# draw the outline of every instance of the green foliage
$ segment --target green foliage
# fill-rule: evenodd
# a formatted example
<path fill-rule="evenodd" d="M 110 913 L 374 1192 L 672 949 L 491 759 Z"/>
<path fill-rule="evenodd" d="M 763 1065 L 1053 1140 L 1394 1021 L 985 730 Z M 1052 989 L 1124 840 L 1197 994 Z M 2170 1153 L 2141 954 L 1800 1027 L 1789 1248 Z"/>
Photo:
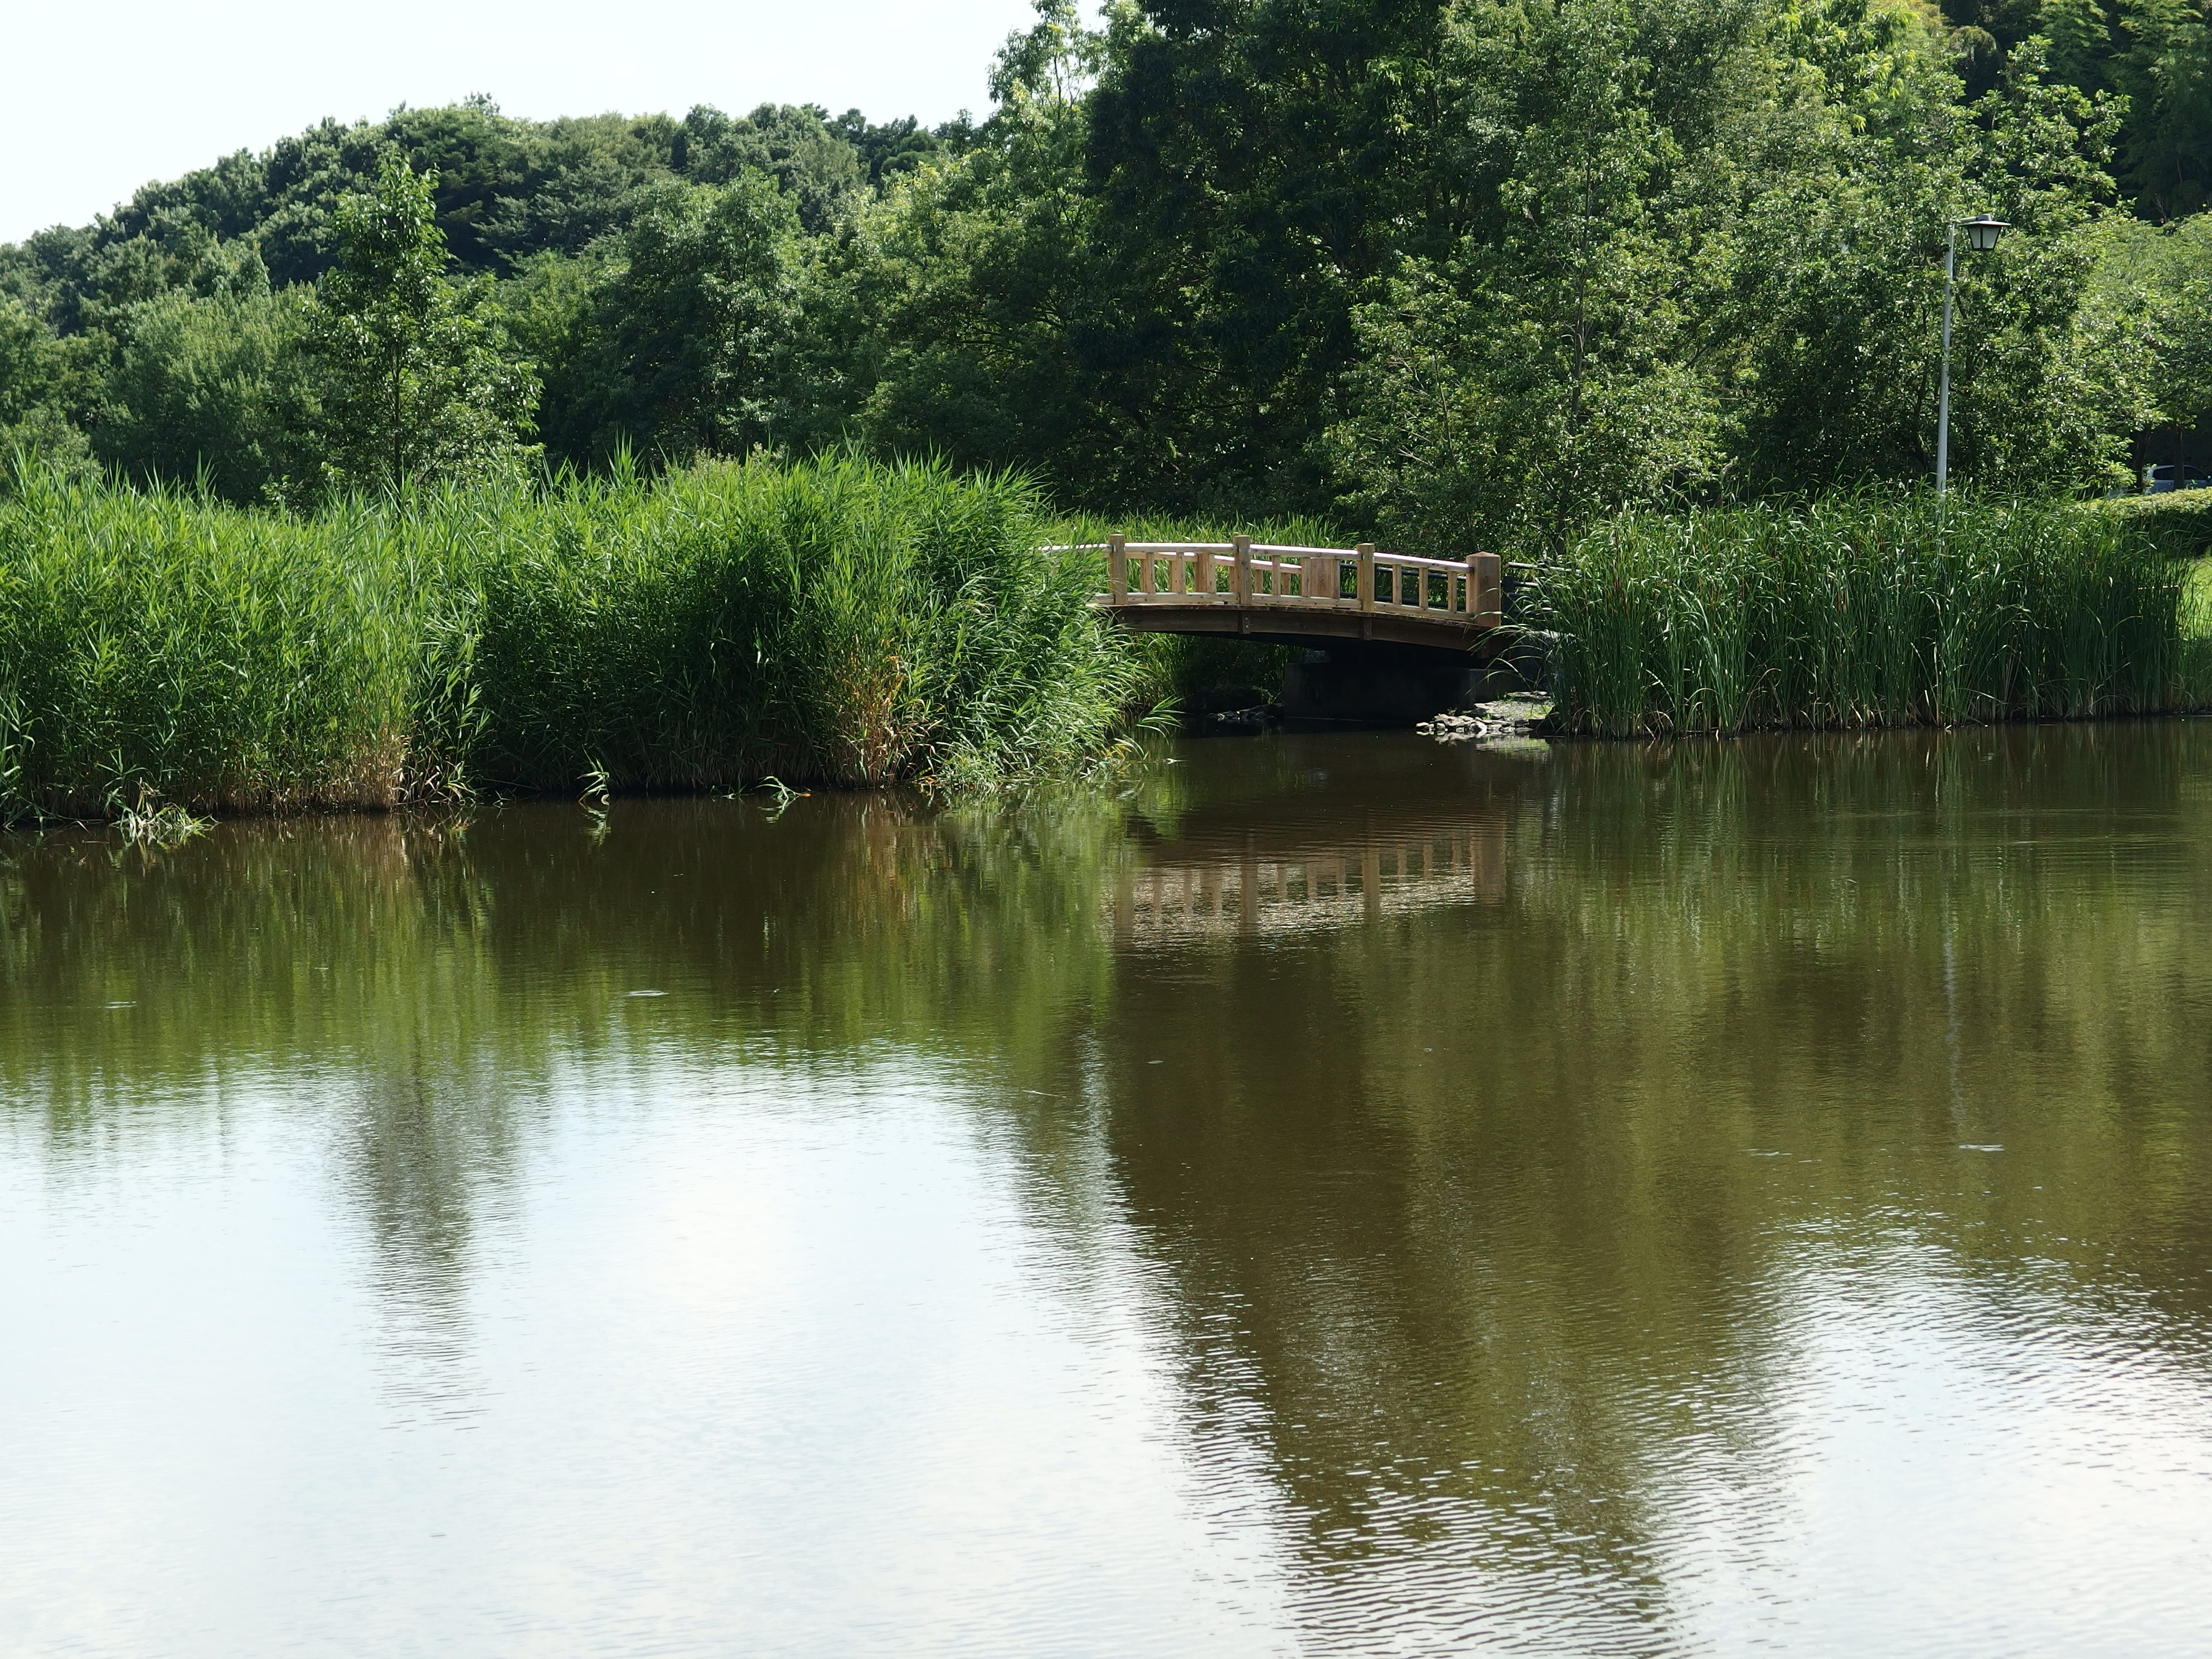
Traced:
<path fill-rule="evenodd" d="M 2166 550 L 2106 512 L 1917 497 L 1838 497 L 1802 510 L 1778 506 L 1672 515 L 1625 515 L 1592 531 L 1540 576 L 1539 606 L 1561 637 L 1555 717 L 1568 729 L 1605 734 L 1738 731 L 1766 726 L 1855 726 L 2137 713 L 2173 708 L 2192 695 L 2182 684 L 2182 574 Z"/>
<path fill-rule="evenodd" d="M 66 480 L 48 469 L 29 471 L 0 513 L 0 817 L 113 812 L 150 795 L 187 805 L 270 808 L 300 804 L 383 805 L 437 787 L 460 758 L 461 737 L 428 684 L 442 671 L 434 643 L 458 638 L 449 608 L 388 520 L 350 512 L 313 521 L 226 509 L 178 492 L 139 492 Z"/>
<path fill-rule="evenodd" d="M 2197 558 L 2212 556 L 2212 488 L 2151 495 L 2125 495 L 2095 503 L 2088 509 L 2115 516 L 2135 532 L 2151 538 L 2170 556 L 2178 558 Z"/>
<path fill-rule="evenodd" d="M 799 208 L 762 173 L 743 172 L 724 186 L 673 187 L 634 224 L 587 295 L 576 290 L 554 387 L 562 400 L 548 408 L 548 424 L 564 455 L 602 460 L 623 447 L 676 462 L 701 454 L 740 455 L 771 439 L 779 423 L 779 377 L 799 323 Z M 550 269 L 538 290 L 544 303 L 557 308 Z"/>
<path fill-rule="evenodd" d="M 0 423 L 12 424 L 25 418 L 33 409 L 63 396 L 67 374 L 58 342 L 41 321 L 18 301 L 0 300 Z"/>
<path fill-rule="evenodd" d="M 1113 9 L 1097 90 L 1088 101 L 1089 170 L 1102 213 L 1091 254 L 1106 264 L 1103 290 L 1071 329 L 1087 362 L 1097 368 L 1125 447 L 1115 495 L 1182 512 L 1228 506 L 1259 510 L 1327 510 L 1334 494 L 1318 443 L 1338 378 L 1357 353 L 1351 311 L 1403 258 L 1443 259 L 1471 228 L 1472 191 L 1449 143 L 1460 129 L 1442 63 L 1451 9 L 1368 0 L 1261 0 L 1238 5 L 1155 1 Z"/>
<path fill-rule="evenodd" d="M 526 433 L 525 358 L 544 383 L 536 424 L 550 460 L 583 468 L 842 447 L 1025 471 L 1071 505 L 1190 515 L 1342 511 L 1400 546 L 1559 549 L 1604 514 L 1922 477 L 1931 471 L 1946 223 L 1990 210 L 2019 227 L 1996 251 L 1960 263 L 1953 471 L 1982 490 L 2095 494 L 2124 483 L 2146 432 L 2201 422 L 2212 376 L 2212 276 L 2186 227 L 2150 231 L 2118 208 L 2170 222 L 2201 206 L 2212 167 L 2212 63 L 2200 0 L 1475 0 L 1411 7 L 1386 0 L 1120 0 L 1094 30 L 1073 0 L 1042 0 L 995 62 L 989 114 L 928 131 L 801 104 L 532 123 L 483 100 L 311 131 L 141 192 L 109 218 L 0 248 L 1 439 L 179 482 L 200 477 L 236 500 L 355 483 L 495 467 Z M 420 179 L 383 209 L 386 287 L 318 307 L 293 349 L 294 289 L 360 286 L 338 261 L 393 186 L 396 155 Z"/>
<path fill-rule="evenodd" d="M 602 771 L 620 785 L 714 785 L 763 775 L 865 784 L 916 775 L 969 781 L 1076 767 L 1106 750 L 1133 685 L 1133 658 L 1091 611 L 1096 559 L 1045 553 L 1042 505 L 1033 487 L 1007 477 L 957 478 L 938 465 L 873 466 L 846 456 L 790 469 L 757 461 L 675 474 L 651 487 L 626 474 L 573 489 L 478 532 L 508 552 L 484 570 L 485 629 L 480 659 L 494 774 L 544 780 Z"/>
<path fill-rule="evenodd" d="M 1945 0 L 1943 9 L 1973 92 L 1978 94 L 2000 79 L 2011 57 L 2034 38 L 2048 43 L 2051 70 L 2063 81 L 2086 92 L 2110 91 L 2124 96 L 2126 119 L 2118 141 L 2124 179 L 2145 216 L 2162 222 L 2203 210 L 2212 196 L 2212 17 L 2201 0 Z"/>
<path fill-rule="evenodd" d="M 793 437 L 817 443 L 850 432 L 885 453 L 943 455 L 961 466 L 1048 466 L 1052 482 L 1095 500 L 1108 494 L 1137 432 L 1102 417 L 1101 387 L 1077 339 L 1100 279 L 1092 240 L 1098 214 L 1083 185 L 1085 87 L 1099 64 L 1101 38 L 1081 28 L 1073 3 L 1048 0 L 1033 30 L 1010 38 L 993 75 L 999 108 L 961 155 L 926 161 L 897 177 L 835 247 L 824 249 L 809 274 L 809 343 L 793 367 Z"/>
<path fill-rule="evenodd" d="M 816 106 L 763 105 L 746 118 L 734 120 L 708 107 L 696 108 L 686 117 L 671 157 L 678 171 L 696 184 L 725 185 L 749 177 L 768 179 L 787 201 L 810 234 L 827 231 L 846 218 L 862 193 L 869 169 L 856 145 L 829 125 L 825 111 Z"/>
<path fill-rule="evenodd" d="M 191 809 L 394 804 L 465 788 L 470 778 L 518 786 L 732 787 L 773 773 L 790 780 L 874 784 L 916 776 L 969 786 L 1078 770 L 1114 753 L 1143 665 L 1127 640 L 1095 612 L 1096 559 L 1040 550 L 1046 521 L 1031 485 L 835 457 L 801 467 L 720 464 L 646 483 L 628 470 L 546 494 L 511 482 L 339 504 L 312 517 L 228 507 L 184 492 L 73 483 L 50 468 L 31 468 L 0 507 L 0 817 L 112 812 L 151 798 Z"/>
<path fill-rule="evenodd" d="M 1352 502 L 1398 540 L 1449 552 L 1468 545 L 1562 546 L 1594 513 L 1923 474 L 1931 466 L 1945 222 L 1992 208 L 2021 228 L 1992 254 L 1962 260 L 1954 366 L 1954 471 L 1992 485 L 2038 490 L 2109 484 L 2125 476 L 2118 441 L 2144 405 L 2121 342 L 2078 327 L 2114 112 L 2043 79 L 2035 50 L 2016 52 L 1998 85 L 1969 110 L 1946 102 L 1947 72 L 1911 13 L 1844 5 L 1761 26 L 1750 7 L 1690 46 L 1657 35 L 1655 12 L 1618 0 L 1559 0 L 1552 5 L 1474 5 L 1459 15 L 1445 62 L 1468 112 L 1478 228 L 1441 262 L 1406 261 L 1379 297 L 1352 313 L 1363 354 L 1345 374 L 1345 410 L 1328 436 Z"/>
<path fill-rule="evenodd" d="M 859 109 L 851 109 L 827 124 L 829 130 L 852 147 L 870 186 L 879 190 L 889 179 L 914 172 L 933 157 L 944 154 L 964 137 L 964 131 L 951 127 L 935 131 L 921 128 L 914 116 L 881 124 L 870 123 Z"/>
<path fill-rule="evenodd" d="M 2128 376 L 2139 386 L 2146 404 L 2138 426 L 2198 427 L 2212 416 L 2212 216 L 2202 216 L 2160 228 L 2130 220 L 2114 220 L 2100 227 L 2096 262 L 2084 308 L 2087 326 L 2111 342 L 2109 356 L 2126 362 Z"/>
<path fill-rule="evenodd" d="M 445 276 L 445 241 L 432 220 L 432 183 L 394 155 L 385 157 L 372 191 L 346 198 L 336 218 L 341 263 L 324 276 L 307 313 L 304 346 L 319 371 L 325 477 L 337 487 L 399 489 L 420 481 L 483 476 L 517 459 L 537 389 L 528 367 L 505 361 L 503 330 L 488 313 L 491 285 L 480 277 L 457 284 Z"/>
<path fill-rule="evenodd" d="M 200 296 L 179 289 L 138 303 L 127 313 L 114 366 L 107 376 L 97 438 L 100 458 L 144 483 L 193 478 L 231 501 L 250 502 L 285 484 L 313 482 L 319 475 L 320 451 L 313 436 L 321 417 L 302 344 L 305 333 L 304 291 L 272 295 L 264 286 L 258 290 Z"/>
<path fill-rule="evenodd" d="M 76 354 L 16 300 L 0 298 L 0 467 L 18 453 L 79 470 L 88 464 L 88 446 L 83 434 L 70 416 L 72 406 L 82 403 L 84 379 Z"/>
<path fill-rule="evenodd" d="M 2126 49 L 2115 54 L 2109 70 L 2115 88 L 2127 95 L 2136 118 L 2125 148 L 2130 180 L 2152 216 L 2163 221 L 2203 210 L 2212 198 L 2212 13 L 2201 0 L 2119 0 L 2114 9 Z"/>

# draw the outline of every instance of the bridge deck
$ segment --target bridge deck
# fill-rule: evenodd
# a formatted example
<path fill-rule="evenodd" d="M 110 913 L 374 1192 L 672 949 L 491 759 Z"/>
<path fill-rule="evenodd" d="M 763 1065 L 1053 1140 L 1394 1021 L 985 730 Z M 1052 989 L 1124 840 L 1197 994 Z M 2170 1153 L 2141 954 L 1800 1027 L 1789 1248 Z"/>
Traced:
<path fill-rule="evenodd" d="M 1369 544 L 1348 550 L 1256 545 L 1243 536 L 1228 544 L 1139 544 L 1116 535 L 1105 543 L 1109 590 L 1097 600 L 1123 626 L 1134 630 L 1233 635 L 1268 641 L 1362 640 L 1466 651 L 1501 624 L 1502 569 L 1498 555 L 1479 553 L 1460 562 L 1379 553 Z"/>

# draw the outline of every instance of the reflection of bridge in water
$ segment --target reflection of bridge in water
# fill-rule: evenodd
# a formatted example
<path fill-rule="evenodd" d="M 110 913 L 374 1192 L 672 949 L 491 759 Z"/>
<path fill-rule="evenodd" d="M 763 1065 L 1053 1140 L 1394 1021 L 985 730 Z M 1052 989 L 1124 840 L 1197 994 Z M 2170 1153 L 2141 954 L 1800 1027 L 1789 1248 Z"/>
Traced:
<path fill-rule="evenodd" d="M 1262 848 L 1249 835 L 1243 848 L 1162 845 L 1148 859 L 1121 869 L 1109 901 L 1115 943 L 1138 945 L 1235 936 L 1273 936 L 1334 929 L 1458 903 L 1496 902 L 1504 896 L 1506 822 L 1502 815 L 1467 821 L 1380 828 L 1352 843 Z"/>

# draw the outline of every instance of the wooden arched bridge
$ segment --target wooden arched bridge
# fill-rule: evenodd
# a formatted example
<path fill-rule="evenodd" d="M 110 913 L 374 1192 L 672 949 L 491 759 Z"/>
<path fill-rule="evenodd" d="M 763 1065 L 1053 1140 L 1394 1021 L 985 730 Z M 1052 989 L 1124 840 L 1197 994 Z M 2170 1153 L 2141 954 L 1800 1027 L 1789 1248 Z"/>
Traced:
<path fill-rule="evenodd" d="M 1360 641 L 1466 651 L 1502 623 L 1502 566 L 1498 555 L 1478 552 L 1462 562 L 1380 553 L 1367 543 L 1348 550 L 1257 544 L 1243 535 L 1226 544 L 1139 543 L 1115 534 L 1104 544 L 1109 587 L 1097 602 L 1132 630 L 1231 635 L 1279 643 Z"/>

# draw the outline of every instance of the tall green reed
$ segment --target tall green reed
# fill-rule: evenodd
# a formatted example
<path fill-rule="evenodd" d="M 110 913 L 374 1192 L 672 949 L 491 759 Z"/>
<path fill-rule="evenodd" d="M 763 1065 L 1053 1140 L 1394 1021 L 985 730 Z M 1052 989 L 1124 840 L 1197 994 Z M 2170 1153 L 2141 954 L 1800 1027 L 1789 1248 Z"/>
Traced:
<path fill-rule="evenodd" d="M 519 484 L 337 506 L 313 518 L 235 510 L 179 491 L 142 493 L 26 468 L 0 508 L 0 817 L 96 813 L 153 796 L 205 809 L 390 805 L 485 783 L 568 788 L 588 778 L 615 787 L 738 786 L 766 775 L 849 785 L 922 777 L 975 785 L 1085 768 L 1115 750 L 1141 672 L 1136 653 L 1093 612 L 1089 560 L 1050 551 L 1042 500 L 1026 481 L 833 457 L 787 468 L 762 461 L 709 466 L 649 483 L 629 473 L 544 489 Z"/>
<path fill-rule="evenodd" d="M 108 489 L 30 468 L 0 510 L 0 817 L 33 810 L 92 813 L 156 795 L 214 806 L 275 807 L 303 803 L 380 804 L 403 794 L 439 764 L 421 753 L 415 686 L 422 635 L 436 605 L 399 539 L 381 519 L 343 514 L 313 523 L 215 508 L 183 494 Z"/>
<path fill-rule="evenodd" d="M 1557 720 L 1567 729 L 1603 734 L 1741 731 L 1763 726 L 1845 727 L 2154 712 L 2184 705 L 2182 574 L 2166 551 L 2112 516 L 2083 514 L 2062 504 L 1952 502 L 1847 495 L 1802 507 L 1762 506 L 1666 516 L 1625 515 L 1595 529 L 1538 580 L 1537 609 L 1559 635 Z"/>

